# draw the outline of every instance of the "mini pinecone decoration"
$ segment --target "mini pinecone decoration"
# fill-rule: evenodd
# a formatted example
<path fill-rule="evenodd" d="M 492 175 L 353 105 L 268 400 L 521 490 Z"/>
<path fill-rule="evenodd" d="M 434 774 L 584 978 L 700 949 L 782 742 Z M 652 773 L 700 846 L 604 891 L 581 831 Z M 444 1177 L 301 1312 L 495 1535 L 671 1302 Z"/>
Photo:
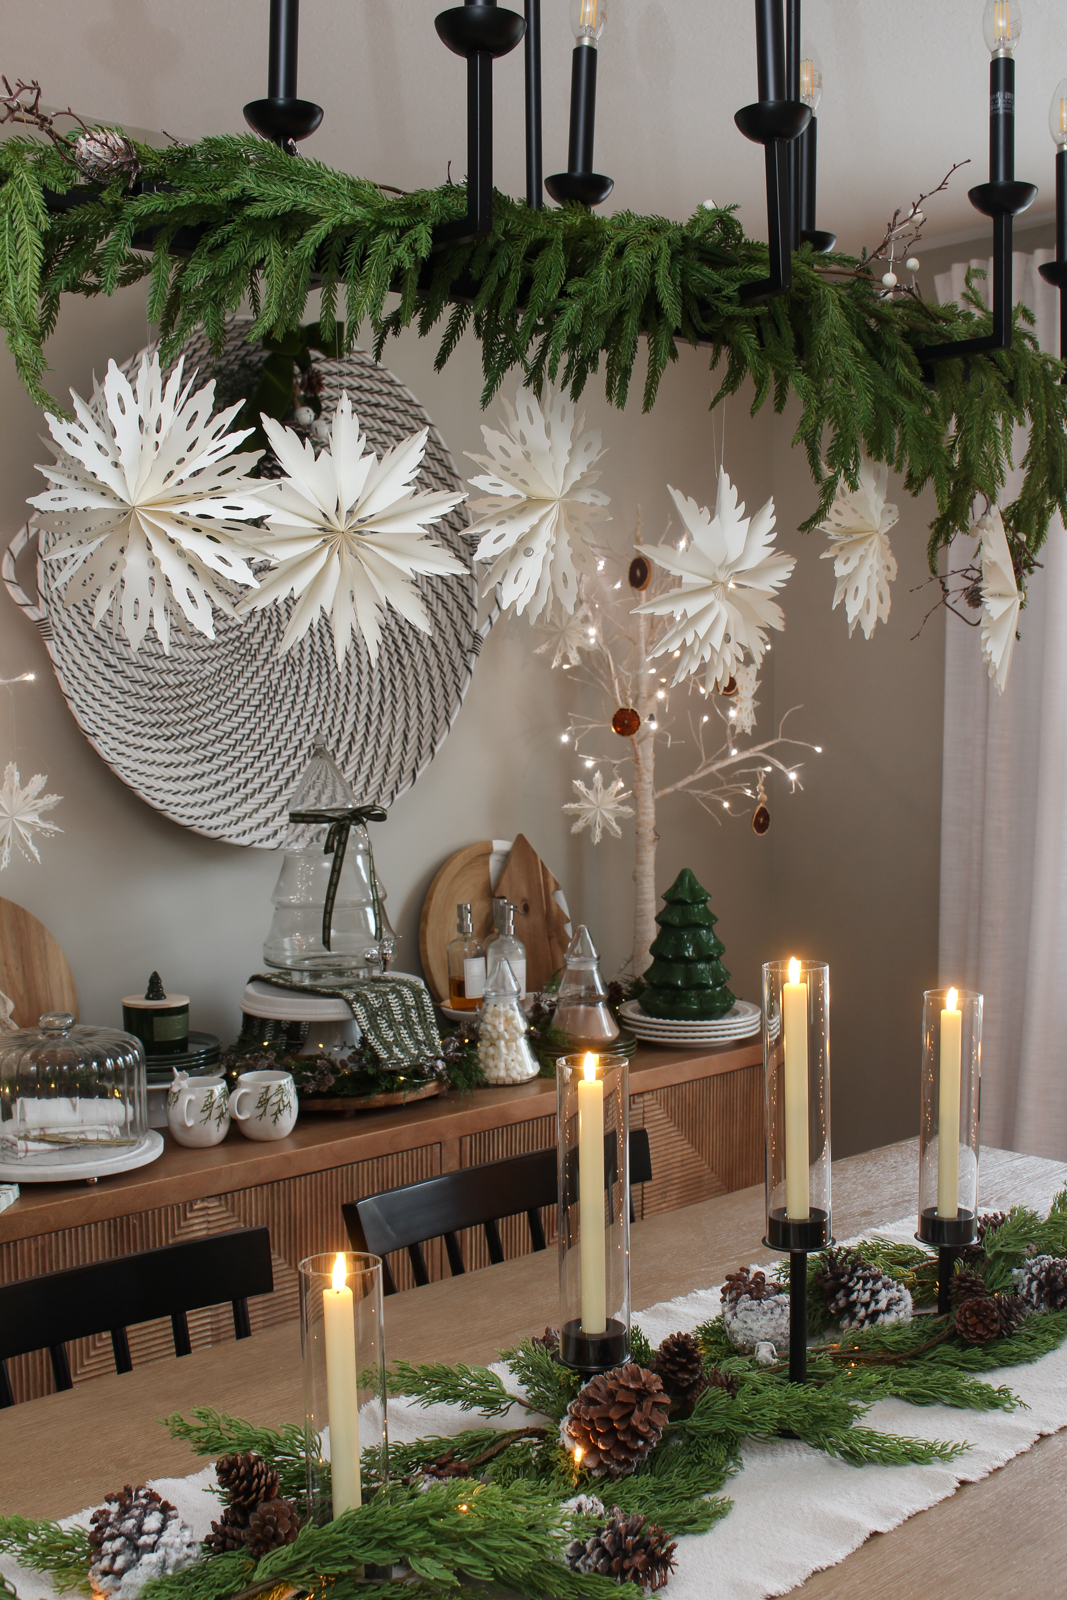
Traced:
<path fill-rule="evenodd" d="M 1001 1211 L 980 1214 L 977 1223 L 977 1238 L 979 1245 L 984 1246 L 987 1235 L 1002 1226 L 1007 1219 L 1007 1214 Z"/>
<path fill-rule="evenodd" d="M 176 1571 L 194 1561 L 200 1550 L 191 1529 L 183 1523 L 176 1508 L 147 1486 L 125 1486 L 122 1492 L 107 1497 L 103 1506 L 91 1513 L 89 1539 L 91 1554 L 90 1577 L 96 1594 L 132 1600 L 149 1580 Z"/>
<path fill-rule="evenodd" d="M 1067 1309 L 1067 1259 L 1041 1255 L 1033 1258 L 1016 1274 L 1018 1291 L 1027 1308 L 1041 1313 Z"/>
<path fill-rule="evenodd" d="M 955 1309 L 955 1331 L 969 1344 L 980 1345 L 1014 1331 L 1024 1319 L 1030 1309 L 1019 1295 L 993 1294 L 964 1299 Z"/>
<path fill-rule="evenodd" d="M 534 1347 L 541 1348 L 557 1362 L 561 1362 L 560 1349 L 560 1336 L 558 1330 L 550 1326 L 545 1328 L 544 1335 L 533 1335 L 530 1342 Z"/>
<path fill-rule="evenodd" d="M 301 1520 L 292 1502 L 278 1495 L 279 1479 L 276 1470 L 254 1452 L 225 1455 L 216 1462 L 216 1476 L 227 1500 L 221 1520 L 212 1522 L 211 1531 L 204 1541 L 205 1548 L 216 1554 L 245 1549 L 257 1560 L 272 1549 L 293 1542 L 301 1525 Z"/>
<path fill-rule="evenodd" d="M 130 184 L 141 170 L 135 147 L 127 137 L 111 129 L 99 128 L 84 131 L 74 142 L 72 157 L 73 163 L 84 176 L 96 182 L 106 182 L 118 175 L 127 174 Z"/>
<path fill-rule="evenodd" d="M 744 1296 L 757 1301 L 776 1296 L 780 1291 L 780 1286 L 767 1283 L 765 1274 L 762 1270 L 750 1275 L 750 1269 L 744 1268 L 727 1275 L 721 1293 L 721 1300 L 734 1305 Z"/>
<path fill-rule="evenodd" d="M 838 1321 L 842 1330 L 856 1330 L 875 1325 L 884 1325 L 912 1319 L 913 1307 L 910 1291 L 855 1253 L 842 1249 L 827 1251 L 815 1276 L 815 1284 L 822 1293 L 828 1317 Z"/>
<path fill-rule="evenodd" d="M 567 1550 L 568 1565 L 578 1573 L 599 1574 L 614 1578 L 617 1583 L 631 1582 L 655 1592 L 665 1585 L 674 1567 L 675 1542 L 668 1540 L 664 1530 L 638 1514 L 626 1515 L 616 1507 L 611 1511 L 609 1520 L 587 1537 L 574 1540 Z"/>
<path fill-rule="evenodd" d="M 708 1388 L 716 1388 L 722 1390 L 732 1397 L 737 1395 L 739 1384 L 736 1378 L 716 1367 L 712 1367 L 706 1371 L 707 1384 Z"/>
<path fill-rule="evenodd" d="M 680 1332 L 665 1338 L 659 1346 L 651 1366 L 651 1371 L 659 1377 L 676 1413 L 688 1417 L 699 1397 L 708 1386 L 708 1378 L 705 1372 L 699 1345 L 692 1334 Z"/>
<path fill-rule="evenodd" d="M 668 1418 L 669 1399 L 659 1377 L 632 1362 L 591 1379 L 571 1402 L 560 1431 L 566 1448 L 581 1450 L 581 1466 L 596 1476 L 622 1477 L 633 1471 L 658 1443 Z"/>
<path fill-rule="evenodd" d="M 956 1270 L 950 1284 L 950 1297 L 953 1305 L 958 1305 L 968 1299 L 976 1297 L 987 1297 L 989 1292 L 983 1279 L 980 1274 L 964 1267 Z"/>

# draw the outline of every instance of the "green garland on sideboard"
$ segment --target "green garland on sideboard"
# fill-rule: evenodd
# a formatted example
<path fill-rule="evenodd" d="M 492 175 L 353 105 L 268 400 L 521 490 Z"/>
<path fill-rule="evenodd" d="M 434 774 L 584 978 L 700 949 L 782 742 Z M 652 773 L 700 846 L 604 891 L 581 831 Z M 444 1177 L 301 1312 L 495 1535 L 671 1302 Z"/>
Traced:
<path fill-rule="evenodd" d="M 45 390 L 44 343 L 55 327 L 63 293 L 107 294 L 147 276 L 150 318 L 161 326 L 165 360 L 201 325 L 218 346 L 228 316 L 248 297 L 255 314 L 250 340 L 299 328 L 311 289 L 321 287 L 321 336 L 332 339 L 342 301 L 346 346 L 370 323 L 379 354 L 388 336 L 414 323 L 422 336 L 443 323 L 437 366 L 445 364 L 469 324 L 482 344 L 485 406 L 512 369 L 534 385 L 557 376 L 577 396 L 602 364 L 609 402 L 626 405 L 642 335 L 648 343 L 642 404 L 649 410 L 680 343 L 709 346 L 711 367 L 725 366 L 716 401 L 754 383 L 753 413 L 770 400 L 779 413 L 793 394 L 801 407 L 793 442 L 804 447 L 820 498 L 804 529 L 825 517 L 842 477 L 853 484 L 862 451 L 890 465 L 913 496 L 932 485 L 938 506 L 927 546 L 931 570 L 955 533 L 967 531 L 975 497 L 998 501 L 1010 467 L 1013 428 L 1028 429 L 1021 493 L 1003 512 L 1020 578 L 1031 572 L 1055 509 L 1067 516 L 1067 391 L 1059 384 L 1063 364 L 1038 349 L 1027 309 L 1015 307 L 1012 350 L 935 363 L 927 385 L 915 348 L 989 333 L 992 323 L 975 293 L 966 308 L 933 306 L 914 296 L 886 297 L 869 263 L 844 255 L 796 254 L 792 291 L 757 306 L 740 303 L 741 286 L 768 273 L 766 247 L 748 238 L 731 208 L 698 210 L 685 224 L 626 212 L 603 217 L 576 206 L 537 211 L 498 193 L 489 237 L 434 253 L 433 228 L 464 215 L 466 192 L 458 184 L 400 194 L 285 152 L 248 133 L 160 150 L 137 144 L 141 178 L 134 192 L 121 174 L 105 185 L 88 185 L 59 149 L 20 137 L 0 142 L 0 317 L 23 384 L 38 404 L 55 405 Z"/>

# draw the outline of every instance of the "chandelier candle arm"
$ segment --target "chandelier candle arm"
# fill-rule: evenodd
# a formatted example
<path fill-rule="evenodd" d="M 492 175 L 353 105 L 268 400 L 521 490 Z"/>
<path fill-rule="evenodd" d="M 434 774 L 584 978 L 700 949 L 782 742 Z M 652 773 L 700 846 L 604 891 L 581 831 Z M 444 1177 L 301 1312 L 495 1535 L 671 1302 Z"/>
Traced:
<path fill-rule="evenodd" d="M 559 203 L 575 202 L 590 207 L 603 203 L 613 188 L 613 179 L 593 171 L 596 93 L 598 62 L 598 42 L 603 33 L 607 15 L 606 0 L 571 0 L 571 23 L 576 42 L 572 55 L 572 66 L 568 158 L 568 171 L 550 176 L 546 181 L 547 192 Z"/>
<path fill-rule="evenodd" d="M 464 4 L 441 13 L 435 18 L 435 28 L 442 41 L 453 52 L 467 59 L 467 216 L 438 226 L 434 232 L 434 246 L 439 249 L 469 243 L 492 232 L 493 223 L 493 107 L 492 74 L 494 59 L 512 51 L 524 36 L 527 24 L 522 17 L 497 5 L 497 0 L 464 0 Z"/>
<path fill-rule="evenodd" d="M 786 0 L 786 98 L 797 102 L 801 97 L 801 0 Z M 799 248 L 802 225 L 802 172 L 806 135 L 793 142 L 790 155 L 790 250 L 795 251 Z"/>
<path fill-rule="evenodd" d="M 1039 266 L 1041 276 L 1060 291 L 1060 359 L 1067 362 L 1067 77 L 1057 85 L 1052 99 L 1049 118 L 1050 131 L 1056 148 L 1056 260 Z M 1067 370 L 1060 381 L 1067 386 Z"/>
<path fill-rule="evenodd" d="M 270 6 L 267 98 L 247 103 L 244 108 L 245 119 L 255 132 L 295 154 L 294 143 L 307 137 L 321 125 L 323 110 L 317 104 L 297 98 L 297 76 L 299 21 L 299 0 L 271 0 Z"/>
<path fill-rule="evenodd" d="M 527 204 L 533 210 L 543 209 L 543 147 L 541 57 L 541 0 L 525 0 L 526 31 L 524 41 Z"/>
<path fill-rule="evenodd" d="M 743 302 L 759 301 L 789 290 L 792 286 L 793 154 L 789 145 L 806 129 L 811 117 L 810 107 L 787 97 L 786 34 L 782 0 L 755 0 L 758 101 L 737 111 L 734 122 L 746 138 L 764 145 L 767 193 L 769 278 L 744 284 L 739 295 Z M 799 38 L 799 13 L 793 21 Z"/>

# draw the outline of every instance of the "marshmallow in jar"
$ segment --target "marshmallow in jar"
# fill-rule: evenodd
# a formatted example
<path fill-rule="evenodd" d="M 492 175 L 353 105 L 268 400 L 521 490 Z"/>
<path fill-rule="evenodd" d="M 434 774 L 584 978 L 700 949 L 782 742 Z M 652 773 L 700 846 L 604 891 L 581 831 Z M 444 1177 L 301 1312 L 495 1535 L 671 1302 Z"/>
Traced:
<path fill-rule="evenodd" d="M 478 1058 L 489 1084 L 501 1086 L 526 1082 L 538 1075 L 539 1064 L 527 1038 L 527 1022 L 520 1003 L 520 988 L 508 962 L 498 958 L 487 974 L 479 1025 Z"/>

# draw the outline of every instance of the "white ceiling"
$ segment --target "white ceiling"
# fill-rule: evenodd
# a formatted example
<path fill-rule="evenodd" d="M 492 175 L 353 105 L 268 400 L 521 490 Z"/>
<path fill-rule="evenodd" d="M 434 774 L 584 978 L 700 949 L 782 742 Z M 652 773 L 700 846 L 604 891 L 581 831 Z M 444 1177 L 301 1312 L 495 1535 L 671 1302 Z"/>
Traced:
<path fill-rule="evenodd" d="M 938 183 L 954 159 L 972 162 L 928 208 L 928 242 L 954 242 L 984 231 L 965 194 L 969 185 L 986 179 L 988 58 L 981 34 L 982 0 L 805 0 L 803 32 L 823 57 L 825 91 L 820 116 L 820 227 L 836 230 L 844 249 L 878 242 L 892 209 Z M 705 198 L 738 202 L 748 231 L 766 237 L 762 151 L 739 136 L 733 111 L 756 97 L 752 5 L 746 0 L 611 0 L 601 47 L 596 165 L 617 181 L 607 206 L 684 217 Z M 91 115 L 187 137 L 242 128 L 241 105 L 265 93 L 268 0 L 0 0 L 0 71 L 40 80 L 48 103 L 72 106 Z M 325 123 L 304 149 L 331 164 L 403 187 L 434 185 L 465 170 L 465 67 L 437 39 L 432 20 L 446 0 L 303 0 L 299 92 L 325 106 Z M 1017 175 L 1040 185 L 1033 221 L 1054 211 L 1054 166 L 1046 115 L 1053 90 L 1067 71 L 1067 7 L 1062 0 L 1028 0 L 1018 61 Z M 567 0 L 544 0 L 546 172 L 565 166 L 570 47 Z M 497 187 L 523 194 L 522 47 L 496 69 Z"/>

